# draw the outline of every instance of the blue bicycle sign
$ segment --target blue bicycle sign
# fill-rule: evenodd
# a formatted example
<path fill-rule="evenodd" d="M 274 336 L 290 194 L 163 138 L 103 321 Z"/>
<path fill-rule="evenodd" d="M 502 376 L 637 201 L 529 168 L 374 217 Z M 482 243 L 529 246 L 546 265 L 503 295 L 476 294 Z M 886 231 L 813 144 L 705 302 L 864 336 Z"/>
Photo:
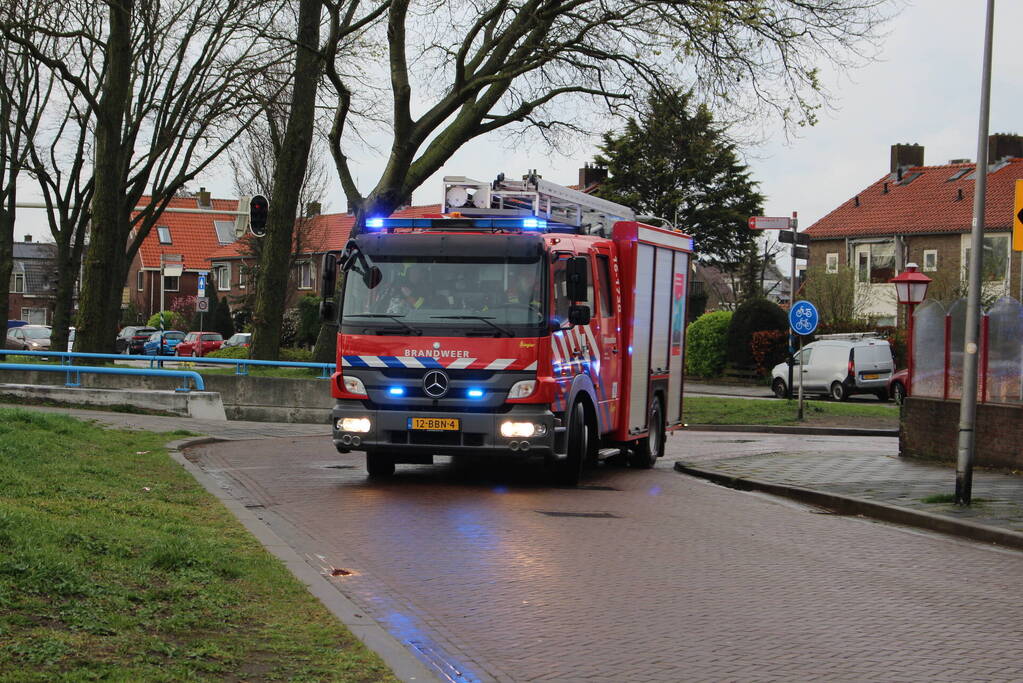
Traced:
<path fill-rule="evenodd" d="M 819 316 L 816 307 L 811 303 L 804 300 L 796 302 L 791 308 L 789 312 L 789 320 L 791 329 L 797 334 L 804 336 L 812 334 L 817 329 L 819 321 Z"/>

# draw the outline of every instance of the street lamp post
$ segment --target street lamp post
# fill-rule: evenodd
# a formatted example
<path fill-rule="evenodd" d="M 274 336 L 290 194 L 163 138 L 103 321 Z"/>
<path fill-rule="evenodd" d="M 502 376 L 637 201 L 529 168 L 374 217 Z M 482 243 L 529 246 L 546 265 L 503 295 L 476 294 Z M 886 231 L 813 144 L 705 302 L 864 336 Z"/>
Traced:
<path fill-rule="evenodd" d="M 914 360 L 913 336 L 914 312 L 915 306 L 925 299 L 927 288 L 933 279 L 917 271 L 918 267 L 916 263 L 909 263 L 903 272 L 888 281 L 895 285 L 898 302 L 907 306 L 908 339 L 907 344 L 907 395 L 911 395 L 913 378 Z"/>

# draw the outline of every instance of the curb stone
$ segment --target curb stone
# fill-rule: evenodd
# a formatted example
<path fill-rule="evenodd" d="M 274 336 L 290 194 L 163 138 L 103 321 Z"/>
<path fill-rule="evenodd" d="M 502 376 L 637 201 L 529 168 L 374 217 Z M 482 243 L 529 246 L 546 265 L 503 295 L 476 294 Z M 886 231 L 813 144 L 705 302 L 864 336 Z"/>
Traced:
<path fill-rule="evenodd" d="M 1023 550 L 1023 533 L 1004 529 L 999 529 L 966 521 L 953 519 L 924 511 L 914 510 L 840 494 L 819 491 L 807 488 L 730 475 L 686 465 L 683 461 L 676 461 L 674 467 L 676 471 L 705 479 L 717 484 L 744 491 L 759 491 L 792 499 L 804 503 L 831 510 L 841 515 L 858 515 L 964 538 L 985 543 L 991 543 Z"/>
<path fill-rule="evenodd" d="M 411 682 L 441 681 L 441 680 L 381 625 L 362 614 L 363 610 L 358 607 L 275 533 L 251 511 L 234 499 L 215 479 L 185 456 L 183 449 L 227 441 L 221 438 L 204 436 L 179 440 L 168 443 L 166 447 L 170 456 L 181 465 L 209 492 L 215 496 L 256 539 L 269 552 L 279 559 L 290 572 L 341 622 L 369 649 L 378 654 L 399 680 Z"/>
<path fill-rule="evenodd" d="M 777 434 L 812 435 L 827 436 L 860 436 L 883 437 L 899 437 L 899 429 L 878 429 L 856 428 L 765 425 L 728 425 L 706 424 L 686 424 L 683 430 L 714 432 L 747 432 Z"/>

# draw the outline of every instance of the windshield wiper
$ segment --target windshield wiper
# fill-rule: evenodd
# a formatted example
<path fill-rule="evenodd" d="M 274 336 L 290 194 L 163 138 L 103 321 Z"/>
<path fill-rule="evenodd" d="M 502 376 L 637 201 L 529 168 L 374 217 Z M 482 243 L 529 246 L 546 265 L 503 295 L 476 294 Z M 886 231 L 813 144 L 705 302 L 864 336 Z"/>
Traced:
<path fill-rule="evenodd" d="M 492 323 L 493 317 L 474 315 L 449 315 L 445 316 L 431 316 L 431 318 L 442 319 L 451 319 L 480 320 L 495 329 L 499 334 L 504 334 L 510 337 L 515 335 L 509 330 L 493 322 Z"/>
<path fill-rule="evenodd" d="M 409 333 L 418 336 L 422 334 L 422 331 L 409 325 L 400 319 L 402 316 L 390 314 L 361 313 L 359 314 L 349 314 L 344 316 L 345 318 L 352 317 L 377 318 L 385 318 L 393 320 Z"/>

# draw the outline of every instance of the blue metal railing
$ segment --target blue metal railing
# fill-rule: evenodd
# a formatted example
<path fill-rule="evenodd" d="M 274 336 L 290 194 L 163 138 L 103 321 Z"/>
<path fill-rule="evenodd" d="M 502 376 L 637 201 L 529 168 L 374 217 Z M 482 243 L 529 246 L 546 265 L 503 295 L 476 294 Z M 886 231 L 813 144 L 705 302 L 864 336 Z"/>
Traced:
<path fill-rule="evenodd" d="M 91 353 L 43 351 L 4 350 L 0 353 L 48 358 L 59 358 L 65 366 L 70 365 L 74 358 L 85 358 L 101 360 L 141 360 L 150 362 L 150 369 L 162 368 L 164 362 L 195 362 L 207 364 L 235 365 L 235 374 L 247 376 L 249 367 L 289 367 L 321 370 L 318 379 L 329 379 L 335 368 L 334 364 L 313 362 L 279 361 L 199 357 L 159 356 Z"/>
<path fill-rule="evenodd" d="M 81 373 L 98 374 L 175 377 L 183 378 L 182 386 L 175 390 L 183 393 L 191 391 L 188 381 L 194 382 L 196 390 L 205 391 L 204 381 L 199 373 L 189 370 L 175 370 L 144 368 L 115 368 L 96 366 L 85 366 L 45 364 L 15 363 L 0 363 L 0 370 L 13 370 L 55 372 L 66 372 L 66 379 L 65 386 L 74 387 L 81 386 L 80 377 Z M 5 354 L 22 355 L 26 352 L 8 351 L 4 350 Z"/>

